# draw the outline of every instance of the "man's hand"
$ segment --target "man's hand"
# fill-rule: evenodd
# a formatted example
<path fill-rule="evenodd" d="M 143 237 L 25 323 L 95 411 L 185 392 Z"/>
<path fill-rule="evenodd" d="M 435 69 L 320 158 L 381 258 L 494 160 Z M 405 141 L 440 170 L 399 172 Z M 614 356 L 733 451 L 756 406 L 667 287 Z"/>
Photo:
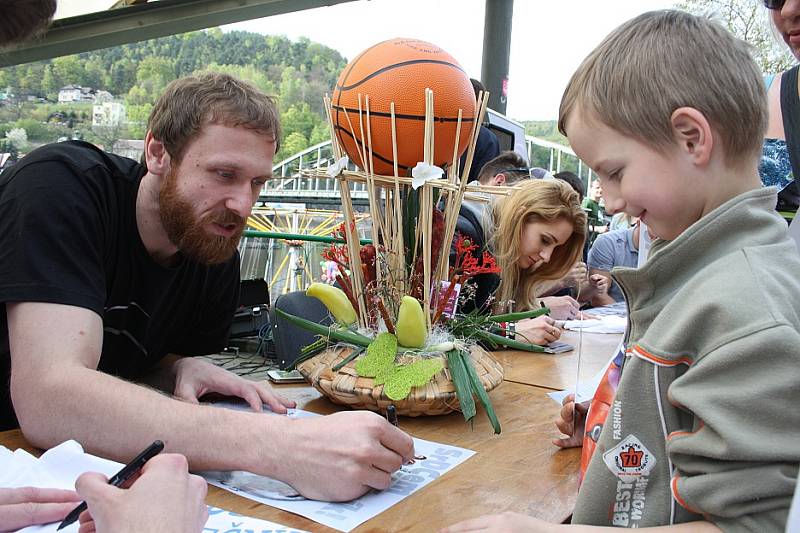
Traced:
<path fill-rule="evenodd" d="M 606 295 L 610 287 L 610 278 L 602 274 L 597 273 L 591 275 L 589 279 L 591 289 L 594 291 L 594 295 Z"/>
<path fill-rule="evenodd" d="M 267 404 L 274 413 L 286 413 L 287 409 L 295 407 L 295 403 L 273 392 L 269 386 L 263 383 L 249 381 L 211 363 L 190 357 L 184 357 L 177 360 L 172 367 L 175 373 L 175 397 L 191 403 L 198 403 L 201 396 L 210 393 L 214 393 L 242 398 L 249 404 L 254 411 L 262 411 L 262 404 Z"/>
<path fill-rule="evenodd" d="M 129 533 L 144 531 L 166 531 L 178 533 L 197 533 L 203 529 L 208 515 L 205 499 L 208 485 L 201 477 L 189 474 L 186 457 L 176 454 L 162 454 L 148 461 L 142 470 L 141 476 L 126 490 L 108 484 L 105 477 L 97 473 L 85 473 L 76 480 L 77 493 L 87 502 L 88 510 L 80 515 L 80 533 L 108 532 Z"/>
<path fill-rule="evenodd" d="M 586 417 L 588 406 L 574 401 L 574 394 L 568 394 L 563 401 L 559 419 L 555 420 L 555 423 L 560 432 L 568 436 L 558 439 L 554 439 L 552 443 L 561 448 L 568 448 L 582 446 L 585 427 Z"/>
<path fill-rule="evenodd" d="M 476 518 L 463 521 L 440 530 L 440 533 L 488 532 L 509 533 L 547 533 L 561 529 L 560 525 L 547 523 L 533 517 L 512 512 L 504 512 L 506 513 L 491 515 L 486 515 Z"/>
<path fill-rule="evenodd" d="M 349 501 L 362 495 L 372 488 L 382 490 L 391 486 L 391 474 L 413 457 L 414 450 L 412 438 L 377 414 L 369 411 L 348 411 L 325 416 L 295 420 L 288 425 L 283 443 L 294 452 L 293 459 L 280 462 L 276 477 L 290 484 L 305 497 L 324 501 Z"/>
<path fill-rule="evenodd" d="M 67 490 L 27 487 L 19 488 L 0 488 L 0 531 L 15 531 L 33 525 L 45 524 L 62 520 L 82 500 L 75 492 Z"/>

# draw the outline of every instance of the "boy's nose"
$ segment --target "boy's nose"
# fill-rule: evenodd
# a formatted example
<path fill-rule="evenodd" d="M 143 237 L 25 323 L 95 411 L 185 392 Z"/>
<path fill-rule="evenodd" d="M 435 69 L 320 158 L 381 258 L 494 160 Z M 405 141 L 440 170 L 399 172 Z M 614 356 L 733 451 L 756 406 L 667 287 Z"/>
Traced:
<path fill-rule="evenodd" d="M 612 215 L 624 211 L 625 205 L 625 201 L 619 196 L 615 197 L 611 197 L 610 195 L 605 195 L 605 210 L 607 213 Z"/>

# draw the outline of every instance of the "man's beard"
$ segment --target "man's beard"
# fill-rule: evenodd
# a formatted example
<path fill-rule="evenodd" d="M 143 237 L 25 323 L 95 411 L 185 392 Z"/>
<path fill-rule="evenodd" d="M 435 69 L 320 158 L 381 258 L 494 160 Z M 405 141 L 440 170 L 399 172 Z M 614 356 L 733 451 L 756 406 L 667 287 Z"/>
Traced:
<path fill-rule="evenodd" d="M 246 219 L 227 209 L 221 212 L 208 213 L 196 220 L 193 211 L 193 205 L 182 197 L 177 189 L 177 175 L 173 167 L 168 172 L 159 194 L 159 203 L 160 219 L 169 239 L 186 256 L 201 263 L 209 265 L 223 263 L 232 257 L 236 250 L 242 233 L 246 224 Z M 224 227 L 235 223 L 237 227 L 235 233 L 230 237 L 208 233 L 205 226 L 215 223 Z"/>

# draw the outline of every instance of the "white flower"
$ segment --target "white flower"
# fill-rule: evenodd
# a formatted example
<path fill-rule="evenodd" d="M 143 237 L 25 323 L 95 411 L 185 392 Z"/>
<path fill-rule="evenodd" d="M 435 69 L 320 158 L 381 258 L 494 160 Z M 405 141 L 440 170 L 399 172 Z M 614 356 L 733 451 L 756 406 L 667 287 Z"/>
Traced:
<path fill-rule="evenodd" d="M 444 173 L 443 169 L 437 166 L 422 162 L 418 162 L 412 170 L 412 187 L 415 191 L 426 182 L 432 180 L 440 179 Z"/>
<path fill-rule="evenodd" d="M 345 170 L 349 162 L 348 156 L 344 156 L 328 167 L 327 174 L 331 179 L 337 176 L 344 170 Z"/>

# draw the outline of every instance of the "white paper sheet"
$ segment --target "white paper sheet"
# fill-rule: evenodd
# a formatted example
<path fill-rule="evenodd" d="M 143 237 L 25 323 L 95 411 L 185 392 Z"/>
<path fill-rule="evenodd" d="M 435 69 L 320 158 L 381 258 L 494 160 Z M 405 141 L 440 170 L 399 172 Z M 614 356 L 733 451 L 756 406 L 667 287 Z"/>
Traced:
<path fill-rule="evenodd" d="M 394 505 L 473 456 L 476 452 L 462 448 L 414 438 L 415 452 L 416 457 L 424 457 L 413 464 L 404 466 L 393 475 L 392 485 L 384 491 L 372 491 L 357 499 L 344 503 L 331 503 L 305 499 L 289 486 L 279 481 L 243 471 L 229 472 L 205 472 L 201 473 L 209 483 L 255 501 L 304 516 L 314 521 L 335 529 L 347 532 Z M 321 415 L 291 408 L 287 416 L 297 418 Z M 241 405 L 215 404 L 219 406 L 241 408 Z"/>
<path fill-rule="evenodd" d="M 75 441 L 67 441 L 43 454 L 39 459 L 20 449 L 13 452 L 0 445 L 0 487 L 7 488 L 30 486 L 45 488 L 74 489 L 74 481 L 83 473 L 89 471 L 100 472 L 109 477 L 119 471 L 124 465 L 84 453 L 82 447 Z M 306 533 L 275 523 L 244 516 L 214 507 L 209 506 L 209 518 L 202 533 L 222 533 L 251 531 L 255 533 Z M 22 529 L 17 533 L 48 533 L 57 531 L 58 522 L 41 526 L 33 526 Z M 79 523 L 75 523 L 63 529 L 59 533 L 78 533 Z"/>
<path fill-rule="evenodd" d="M 584 333 L 624 333 L 627 326 L 627 318 L 614 315 L 605 315 L 596 319 L 574 320 L 565 321 L 564 327 L 569 330 L 577 330 L 582 329 Z M 587 313 L 592 313 L 592 310 L 588 310 Z"/>

